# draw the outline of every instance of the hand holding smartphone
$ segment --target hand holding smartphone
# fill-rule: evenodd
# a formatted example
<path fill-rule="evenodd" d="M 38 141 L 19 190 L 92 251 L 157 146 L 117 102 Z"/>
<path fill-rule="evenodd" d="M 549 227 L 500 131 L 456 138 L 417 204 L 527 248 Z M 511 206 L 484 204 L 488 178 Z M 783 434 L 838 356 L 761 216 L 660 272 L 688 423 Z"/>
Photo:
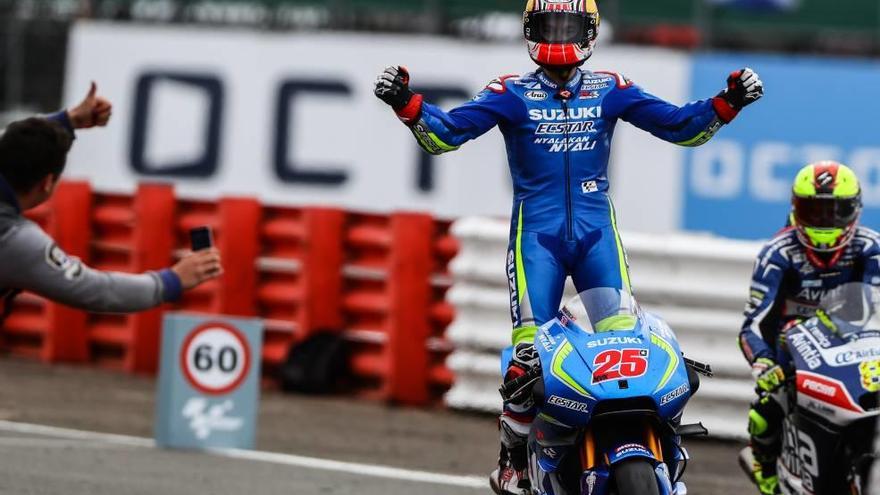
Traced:
<path fill-rule="evenodd" d="M 211 248 L 213 245 L 213 236 L 210 227 L 206 226 L 199 226 L 191 229 L 189 233 L 190 237 L 192 251 L 195 252 L 205 249 Z"/>

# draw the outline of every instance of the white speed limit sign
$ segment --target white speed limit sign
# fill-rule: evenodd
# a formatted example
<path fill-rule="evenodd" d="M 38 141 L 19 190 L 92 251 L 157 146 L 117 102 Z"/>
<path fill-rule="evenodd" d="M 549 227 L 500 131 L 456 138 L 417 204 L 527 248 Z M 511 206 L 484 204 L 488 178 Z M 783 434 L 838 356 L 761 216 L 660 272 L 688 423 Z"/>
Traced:
<path fill-rule="evenodd" d="M 251 354 L 247 340 L 238 329 L 224 323 L 213 322 L 202 325 L 193 330 L 183 344 L 180 357 L 182 370 L 188 382 L 200 392 L 211 395 L 226 394 L 236 389 L 247 376 L 251 363 Z"/>

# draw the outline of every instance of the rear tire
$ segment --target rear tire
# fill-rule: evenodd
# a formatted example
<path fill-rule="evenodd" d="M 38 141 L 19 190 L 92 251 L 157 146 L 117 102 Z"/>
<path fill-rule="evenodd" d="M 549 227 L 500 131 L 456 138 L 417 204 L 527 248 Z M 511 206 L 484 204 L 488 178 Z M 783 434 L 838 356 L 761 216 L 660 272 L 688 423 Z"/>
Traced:
<path fill-rule="evenodd" d="M 650 461 L 644 458 L 634 458 L 623 462 L 614 466 L 613 473 L 618 495 L 660 495 L 657 477 Z"/>

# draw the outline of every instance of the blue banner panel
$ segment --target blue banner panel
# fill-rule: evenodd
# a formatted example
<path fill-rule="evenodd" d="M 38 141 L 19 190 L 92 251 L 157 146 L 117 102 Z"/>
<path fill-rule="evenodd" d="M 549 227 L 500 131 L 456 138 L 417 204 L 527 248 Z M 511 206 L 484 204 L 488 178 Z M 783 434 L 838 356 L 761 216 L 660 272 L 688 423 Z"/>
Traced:
<path fill-rule="evenodd" d="M 687 152 L 685 180 L 685 196 L 682 227 L 690 231 L 705 231 L 728 237 L 751 239 L 769 238 L 783 226 L 789 212 L 791 184 L 797 171 L 806 164 L 821 160 L 838 160 L 852 167 L 861 179 L 865 206 L 862 222 L 869 227 L 880 228 L 880 132 L 875 120 L 880 112 L 880 63 L 866 61 L 742 54 L 702 55 L 694 57 L 693 98 L 704 98 L 717 93 L 732 70 L 748 66 L 758 71 L 765 84 L 765 98 L 744 110 L 732 125 L 725 127 L 711 143 Z"/>

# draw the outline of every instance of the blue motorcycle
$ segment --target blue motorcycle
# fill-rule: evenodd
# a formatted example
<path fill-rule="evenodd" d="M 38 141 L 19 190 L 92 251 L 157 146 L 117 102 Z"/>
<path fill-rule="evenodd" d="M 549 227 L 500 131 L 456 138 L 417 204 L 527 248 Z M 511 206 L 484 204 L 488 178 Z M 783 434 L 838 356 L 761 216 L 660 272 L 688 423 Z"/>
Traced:
<path fill-rule="evenodd" d="M 529 393 L 539 409 L 529 439 L 530 477 L 534 494 L 546 495 L 686 495 L 687 489 L 681 479 L 689 457 L 681 442 L 682 437 L 708 434 L 702 424 L 682 425 L 680 421 L 683 408 L 699 386 L 699 374 L 711 376 L 710 366 L 683 358 L 673 331 L 662 319 L 641 310 L 629 292 L 611 288 L 596 288 L 581 293 L 564 306 L 557 318 L 540 327 L 535 339 L 541 365 L 523 376 L 504 385 L 500 390 L 505 401 L 521 401 Z M 509 349 L 502 358 L 503 364 L 509 361 Z"/>

